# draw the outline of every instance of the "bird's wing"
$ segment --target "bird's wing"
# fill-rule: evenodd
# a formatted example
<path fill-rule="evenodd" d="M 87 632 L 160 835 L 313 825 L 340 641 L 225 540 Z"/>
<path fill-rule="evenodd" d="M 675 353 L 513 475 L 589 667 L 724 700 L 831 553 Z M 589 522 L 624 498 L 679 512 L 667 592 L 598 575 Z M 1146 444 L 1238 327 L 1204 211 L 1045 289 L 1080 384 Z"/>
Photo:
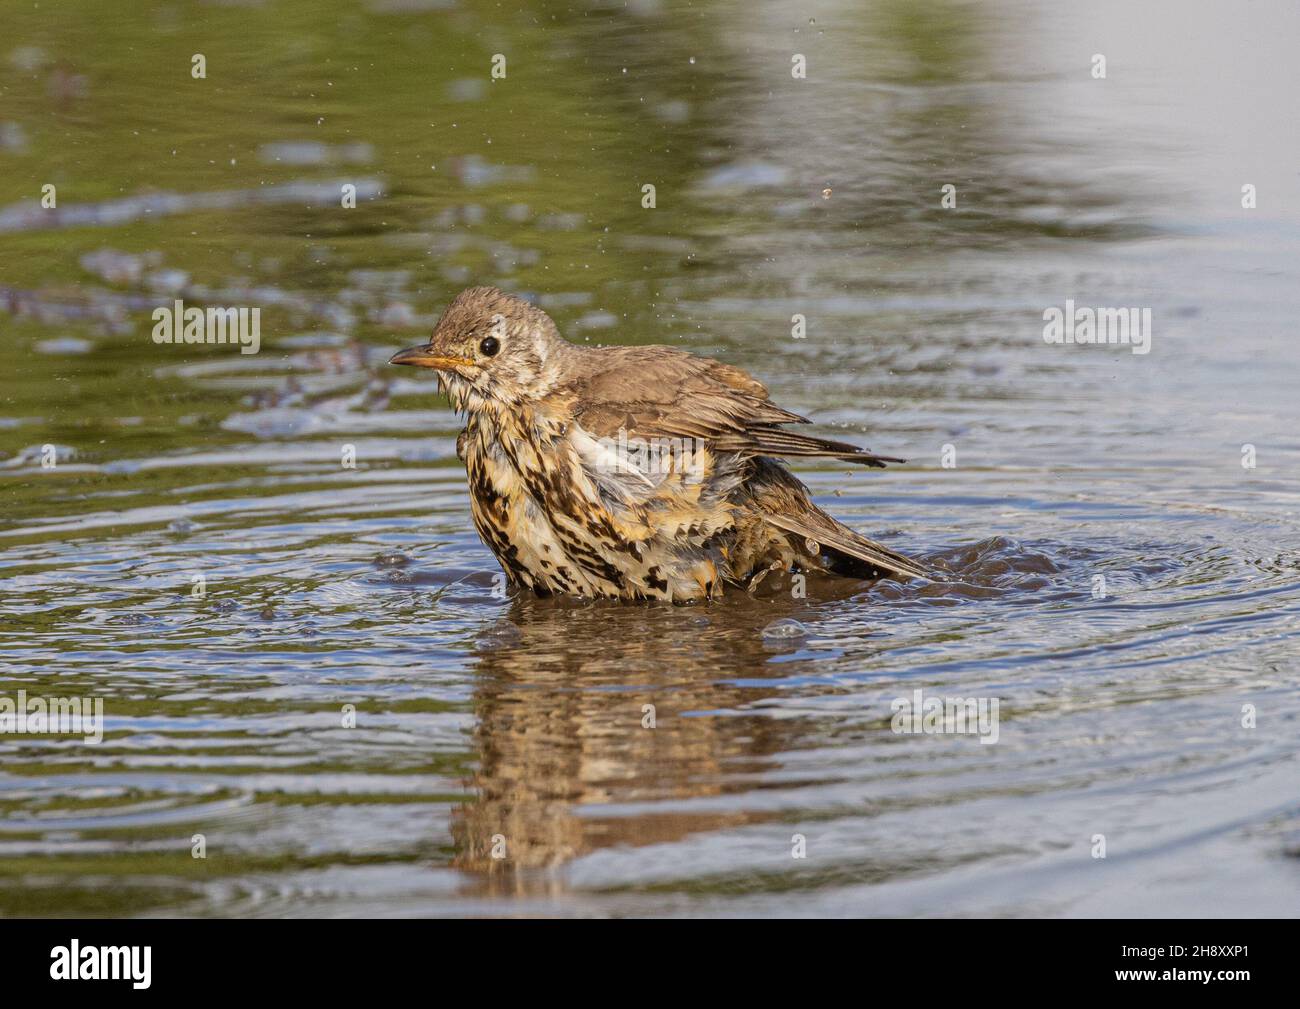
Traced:
<path fill-rule="evenodd" d="M 628 347 L 589 352 L 588 367 L 565 388 L 557 391 L 571 396 L 576 423 L 597 438 L 616 438 L 622 430 L 628 438 L 691 438 L 705 443 L 714 451 L 754 456 L 829 457 L 877 467 L 904 460 L 876 455 L 855 445 L 789 431 L 781 425 L 810 423 L 807 419 L 771 403 L 766 388 L 739 368 L 669 347 Z"/>

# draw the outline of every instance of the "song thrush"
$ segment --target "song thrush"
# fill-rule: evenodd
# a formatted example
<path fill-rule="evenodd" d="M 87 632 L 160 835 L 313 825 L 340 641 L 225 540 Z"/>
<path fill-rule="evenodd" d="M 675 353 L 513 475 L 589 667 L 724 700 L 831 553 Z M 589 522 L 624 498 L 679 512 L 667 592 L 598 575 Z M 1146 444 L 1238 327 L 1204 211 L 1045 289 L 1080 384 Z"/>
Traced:
<path fill-rule="evenodd" d="M 467 423 L 456 444 L 467 468 L 474 525 L 513 583 L 542 594 L 683 602 L 715 597 L 728 585 L 754 587 L 767 572 L 821 570 L 853 577 L 925 575 L 924 569 L 912 560 L 855 532 L 814 506 L 804 485 L 776 457 L 826 457 L 874 466 L 897 461 L 854 446 L 785 429 L 807 419 L 772 404 L 764 386 L 736 367 L 664 346 L 586 347 L 568 343 L 544 311 L 494 288 L 480 287 L 465 290 L 450 303 L 427 344 L 398 352 L 389 363 L 432 368 Z"/>

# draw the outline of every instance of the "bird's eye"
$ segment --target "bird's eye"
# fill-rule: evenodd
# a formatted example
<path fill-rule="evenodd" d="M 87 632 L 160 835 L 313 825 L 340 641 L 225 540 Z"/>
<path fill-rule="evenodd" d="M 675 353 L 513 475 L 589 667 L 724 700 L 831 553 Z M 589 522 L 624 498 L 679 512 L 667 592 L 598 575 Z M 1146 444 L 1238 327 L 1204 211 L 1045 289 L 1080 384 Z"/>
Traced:
<path fill-rule="evenodd" d="M 479 346 L 480 352 L 485 356 L 489 357 L 494 356 L 498 353 L 500 346 L 499 340 L 495 337 L 490 335 L 483 338 Z"/>

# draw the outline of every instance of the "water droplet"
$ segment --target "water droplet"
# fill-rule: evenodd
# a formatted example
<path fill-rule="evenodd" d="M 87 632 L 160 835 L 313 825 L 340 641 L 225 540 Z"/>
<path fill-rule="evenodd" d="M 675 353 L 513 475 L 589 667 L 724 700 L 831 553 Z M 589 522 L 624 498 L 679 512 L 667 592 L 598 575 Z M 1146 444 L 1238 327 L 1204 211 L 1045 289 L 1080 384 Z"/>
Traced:
<path fill-rule="evenodd" d="M 810 633 L 807 627 L 798 621 L 791 618 L 783 618 L 772 622 L 763 629 L 762 636 L 765 640 L 774 641 L 798 639 L 808 637 Z"/>

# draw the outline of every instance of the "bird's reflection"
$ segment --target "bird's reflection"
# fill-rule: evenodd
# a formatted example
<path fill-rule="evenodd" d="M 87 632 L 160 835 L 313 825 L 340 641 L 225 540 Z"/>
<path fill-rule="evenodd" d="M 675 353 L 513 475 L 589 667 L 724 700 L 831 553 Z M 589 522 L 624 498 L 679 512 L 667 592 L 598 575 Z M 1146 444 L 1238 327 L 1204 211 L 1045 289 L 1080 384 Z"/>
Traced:
<path fill-rule="evenodd" d="M 521 596 L 478 638 L 475 697 L 477 772 L 470 784 L 474 798 L 458 809 L 453 828 L 458 864 L 494 893 L 543 894 L 564 888 L 564 863 L 599 848 L 675 841 L 687 835 L 752 822 L 767 815 L 746 807 L 742 794 L 814 730 L 807 718 L 771 718 L 753 706 L 781 689 L 778 682 L 806 664 L 795 655 L 801 643 L 764 637 L 763 629 L 778 620 L 807 618 L 810 607 L 826 604 L 827 596 L 793 600 L 784 586 L 774 585 L 759 599 L 741 593 L 708 607 L 568 603 Z M 843 596 L 862 591 L 863 584 L 836 579 L 819 588 Z"/>

